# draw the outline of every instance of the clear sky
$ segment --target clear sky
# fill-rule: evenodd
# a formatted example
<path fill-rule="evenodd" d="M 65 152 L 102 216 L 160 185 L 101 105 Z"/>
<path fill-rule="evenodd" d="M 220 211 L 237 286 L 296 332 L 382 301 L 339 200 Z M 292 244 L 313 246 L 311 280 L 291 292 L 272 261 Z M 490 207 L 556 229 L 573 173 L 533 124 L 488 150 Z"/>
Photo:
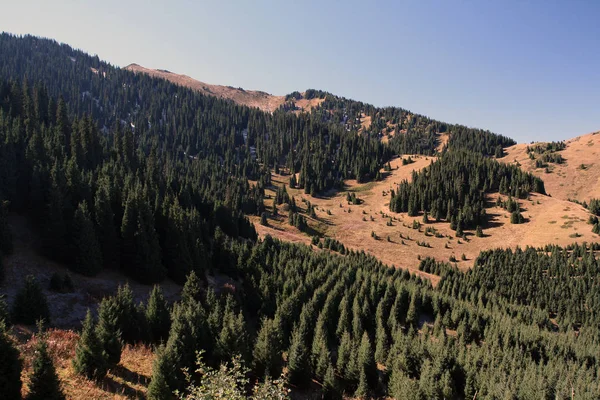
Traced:
<path fill-rule="evenodd" d="M 474 0 L 452 1 L 274 1 L 251 0 L 228 1 L 38 0 L 0 0 L 0 30 L 20 34 L 29 33 L 55 39 L 86 51 L 119 66 L 131 63 L 183 73 L 206 82 L 262 90 L 275 94 L 284 94 L 309 88 L 320 89 L 380 106 L 395 105 L 441 120 L 479 127 L 510 136 L 520 141 L 565 139 L 600 129 L 600 1 L 504 1 Z"/>

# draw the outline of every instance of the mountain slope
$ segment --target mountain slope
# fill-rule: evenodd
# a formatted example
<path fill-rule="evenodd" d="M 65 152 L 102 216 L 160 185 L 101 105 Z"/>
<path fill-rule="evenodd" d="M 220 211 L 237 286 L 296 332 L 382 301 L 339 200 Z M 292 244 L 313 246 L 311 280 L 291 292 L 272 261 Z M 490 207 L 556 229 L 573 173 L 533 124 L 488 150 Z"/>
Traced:
<path fill-rule="evenodd" d="M 566 149 L 555 152 L 561 155 L 564 160 L 563 164 L 548 163 L 548 168 L 536 168 L 536 160 L 540 158 L 539 154 L 534 154 L 535 159 L 531 159 L 526 149 L 543 143 L 519 144 L 506 148 L 506 156 L 498 160 L 509 163 L 519 163 L 522 169 L 538 176 L 544 180 L 547 193 L 554 197 L 564 200 L 588 201 L 592 198 L 600 198 L 600 140 L 600 131 L 576 137 L 565 142 Z"/>

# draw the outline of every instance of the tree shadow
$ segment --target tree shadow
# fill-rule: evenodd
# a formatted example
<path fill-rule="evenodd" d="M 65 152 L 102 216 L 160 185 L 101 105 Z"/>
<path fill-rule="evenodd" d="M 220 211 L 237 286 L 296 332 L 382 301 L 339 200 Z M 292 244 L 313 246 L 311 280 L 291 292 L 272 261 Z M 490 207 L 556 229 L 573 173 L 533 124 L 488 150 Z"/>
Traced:
<path fill-rule="evenodd" d="M 139 384 L 146 386 L 150 383 L 150 378 L 144 375 L 142 375 L 134 371 L 132 371 L 125 367 L 121 365 L 117 365 L 112 371 L 113 375 L 117 376 L 123 379 L 128 382 Z"/>
<path fill-rule="evenodd" d="M 133 385 L 139 384 L 147 387 L 150 382 L 150 378 L 132 371 L 118 364 L 115 368 L 110 371 L 113 376 L 107 375 L 102 382 L 103 389 L 111 393 L 125 396 L 131 399 L 145 399 L 146 395 L 144 392 L 134 388 Z M 122 379 L 122 381 L 114 378 L 114 377 Z"/>

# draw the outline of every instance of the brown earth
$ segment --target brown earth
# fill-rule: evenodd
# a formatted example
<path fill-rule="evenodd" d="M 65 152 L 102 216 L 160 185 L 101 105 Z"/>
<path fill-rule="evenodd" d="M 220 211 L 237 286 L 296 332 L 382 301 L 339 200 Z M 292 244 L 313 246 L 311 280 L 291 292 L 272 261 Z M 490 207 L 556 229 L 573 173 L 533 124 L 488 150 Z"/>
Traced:
<path fill-rule="evenodd" d="M 586 223 L 590 213 L 580 205 L 554 197 L 532 194 L 529 200 L 521 200 L 520 204 L 527 222 L 519 225 L 510 224 L 510 214 L 505 210 L 495 206 L 496 194 L 488 196 L 490 208 L 486 210 L 490 218 L 489 226 L 484 228 L 484 237 L 476 237 L 473 231 L 467 231 L 467 241 L 457 238 L 447 222 L 434 222 L 423 224 L 420 229 L 412 229 L 413 221 L 422 222 L 422 216 L 410 217 L 405 213 L 396 214 L 389 211 L 390 190 L 404 179 L 411 180 L 412 170 L 420 170 L 433 161 L 433 157 L 413 155 L 414 163 L 403 166 L 401 157 L 391 161 L 392 170 L 382 181 L 359 184 L 352 180 L 346 182 L 346 190 L 338 192 L 333 191 L 326 196 L 312 197 L 297 189 L 287 189 L 302 211 L 306 211 L 307 206 L 301 199 L 309 201 L 316 209 L 316 220 L 307 216 L 309 226 L 318 234 L 339 240 L 345 247 L 355 250 L 363 250 L 387 264 L 417 272 L 432 279 L 433 283 L 437 282 L 437 278 L 418 272 L 419 257 L 432 257 L 441 261 L 449 261 L 452 256 L 460 269 L 469 269 L 480 251 L 496 248 L 509 248 L 531 246 L 538 247 L 548 244 L 567 245 L 575 242 L 596 241 L 600 238 L 591 232 L 591 226 Z M 310 236 L 289 225 L 287 221 L 287 211 L 279 206 L 278 217 L 269 219 L 269 226 L 260 225 L 259 217 L 251 217 L 260 236 L 270 235 L 291 242 L 310 243 Z M 354 192 L 362 202 L 358 205 L 349 205 L 346 199 L 346 192 Z M 288 185 L 289 177 L 273 174 L 274 186 Z M 266 190 L 266 206 L 271 209 L 276 187 Z M 434 228 L 444 237 L 427 236 L 425 231 L 428 226 Z M 432 247 L 419 246 L 417 242 L 426 243 Z M 463 253 L 467 260 L 461 260 Z M 371 237 L 374 232 L 378 239 Z M 392 226 L 388 226 L 391 217 Z"/>
<path fill-rule="evenodd" d="M 536 144 L 518 144 L 505 149 L 507 155 L 498 161 L 509 163 L 519 163 L 524 171 L 530 172 L 543 179 L 547 193 L 556 198 L 563 200 L 574 199 L 580 201 L 587 201 L 591 198 L 600 198 L 600 131 L 573 138 L 565 142 L 567 148 L 559 152 L 566 161 L 562 164 L 549 164 L 549 174 L 542 168 L 535 168 L 535 160 L 530 159 L 526 151 L 527 147 Z"/>

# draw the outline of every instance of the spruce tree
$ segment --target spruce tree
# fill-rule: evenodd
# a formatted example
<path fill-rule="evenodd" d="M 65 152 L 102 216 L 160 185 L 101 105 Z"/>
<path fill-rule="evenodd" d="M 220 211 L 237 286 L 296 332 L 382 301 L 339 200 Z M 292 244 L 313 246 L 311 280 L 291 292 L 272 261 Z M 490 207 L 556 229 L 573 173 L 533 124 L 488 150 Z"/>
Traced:
<path fill-rule="evenodd" d="M 173 381 L 173 365 L 168 353 L 164 345 L 160 345 L 157 349 L 153 363 L 151 380 L 148 389 L 147 396 L 149 400 L 163 400 L 171 398 L 173 394 L 173 391 L 168 384 Z"/>
<path fill-rule="evenodd" d="M 35 356 L 33 360 L 33 373 L 30 379 L 29 388 L 29 393 L 26 398 L 28 400 L 64 400 L 65 397 L 60 387 L 60 382 L 54 366 L 53 361 L 48 352 L 48 344 L 46 336 L 42 331 L 42 323 L 39 326 L 39 338 L 36 347 Z"/>
<path fill-rule="evenodd" d="M 344 331 L 340 340 L 340 344 L 338 347 L 337 365 L 337 369 L 341 376 L 347 381 L 351 381 L 355 379 L 355 377 L 350 368 L 350 363 L 353 351 L 353 346 L 351 337 L 348 331 Z"/>
<path fill-rule="evenodd" d="M 113 297 L 104 297 L 100 304 L 98 311 L 98 322 L 96 328 L 96 334 L 101 345 L 106 354 L 109 365 L 113 366 L 117 365 L 120 361 L 122 349 L 121 332 L 119 329 L 119 311 L 116 299 Z"/>
<path fill-rule="evenodd" d="M 74 271 L 87 276 L 93 276 L 100 272 L 102 265 L 102 256 L 92 219 L 87 204 L 84 202 L 79 204 L 74 217 L 72 233 L 74 241 L 74 261 L 72 267 Z"/>
<path fill-rule="evenodd" d="M 195 271 L 191 271 L 187 278 L 181 293 L 181 303 L 191 303 L 200 301 L 202 292 L 201 282 L 198 276 Z"/>
<path fill-rule="evenodd" d="M 359 387 L 363 382 L 361 381 L 365 380 L 366 385 L 373 390 L 376 388 L 378 377 L 377 367 L 375 362 L 370 339 L 366 331 L 365 331 L 362 336 L 358 352 L 357 358 L 359 373 Z M 366 393 L 362 394 L 366 396 Z"/>
<path fill-rule="evenodd" d="M 310 355 L 308 347 L 306 345 L 304 335 L 300 328 L 296 328 L 293 332 L 290 347 L 288 351 L 288 378 L 291 383 L 298 386 L 302 386 L 308 383 L 310 379 Z"/>
<path fill-rule="evenodd" d="M 264 318 L 254 347 L 253 355 L 254 359 L 254 371 L 258 376 L 263 377 L 267 375 L 272 376 L 279 376 L 282 370 L 281 345 L 281 335 L 278 324 L 272 320 Z"/>
<path fill-rule="evenodd" d="M 330 364 L 327 368 L 324 378 L 322 387 L 323 399 L 328 400 L 337 400 L 341 399 L 341 394 L 340 394 L 338 385 L 336 380 L 335 373 L 333 366 Z"/>
<path fill-rule="evenodd" d="M 73 360 L 73 367 L 76 373 L 83 375 L 91 379 L 101 380 L 106 375 L 108 367 L 108 357 L 102 346 L 96 332 L 94 320 L 90 310 L 88 309 L 83 325 L 82 333 L 76 349 L 75 357 Z"/>
<path fill-rule="evenodd" d="M 159 285 L 155 285 L 152 290 L 146 308 L 145 312 L 151 339 L 155 343 L 165 342 L 167 341 L 171 323 L 169 307 Z"/>
<path fill-rule="evenodd" d="M 94 203 L 94 213 L 96 225 L 96 229 L 101 251 L 102 261 L 105 266 L 110 266 L 117 267 L 119 262 L 119 240 L 116 226 L 115 225 L 115 216 L 111 205 L 110 186 L 107 180 L 102 180 L 95 196 Z"/>
<path fill-rule="evenodd" d="M 312 369 L 316 377 L 321 380 L 323 379 L 328 367 L 331 362 L 330 352 L 328 347 L 326 331 L 324 324 L 324 320 L 320 317 L 317 323 L 317 327 L 314 336 L 312 345 L 311 356 Z M 324 313 L 320 314 L 324 316 Z"/>
<path fill-rule="evenodd" d="M 12 317 L 13 322 L 28 325 L 34 325 L 38 320 L 42 320 L 46 323 L 50 323 L 50 313 L 46 297 L 44 294 L 40 285 L 32 275 L 28 275 L 25 280 L 24 286 L 18 291 L 13 304 Z"/>
<path fill-rule="evenodd" d="M 198 351 L 204 350 L 208 360 L 211 360 L 211 356 L 213 352 L 213 339 L 210 335 L 204 310 L 198 301 L 186 302 L 188 303 L 175 304 L 172 313 L 172 322 L 168 340 L 165 350 L 165 355 L 168 359 L 168 364 L 173 373 L 167 376 L 167 382 L 168 386 L 171 390 L 182 389 L 185 380 L 182 369 L 187 368 L 191 370 L 195 367 L 196 355 Z"/>
<path fill-rule="evenodd" d="M 227 301 L 223 318 L 223 322 L 221 331 L 217 340 L 217 348 L 218 356 L 223 360 L 228 360 L 239 354 L 244 360 L 248 355 L 248 340 L 245 320 L 241 310 L 236 314 L 234 310 L 234 304 L 233 297 L 229 296 Z"/>
<path fill-rule="evenodd" d="M 0 393 L 2 398 L 8 400 L 21 400 L 21 388 L 22 384 L 21 379 L 21 371 L 22 365 L 19 357 L 19 353 L 8 334 L 6 326 L 4 322 L 0 320 Z"/>
<path fill-rule="evenodd" d="M 114 309 L 118 329 L 120 330 L 122 339 L 125 343 L 134 344 L 145 339 L 147 325 L 145 317 L 145 311 L 135 304 L 134 295 L 128 283 L 118 287 L 116 296 L 114 298 Z"/>

